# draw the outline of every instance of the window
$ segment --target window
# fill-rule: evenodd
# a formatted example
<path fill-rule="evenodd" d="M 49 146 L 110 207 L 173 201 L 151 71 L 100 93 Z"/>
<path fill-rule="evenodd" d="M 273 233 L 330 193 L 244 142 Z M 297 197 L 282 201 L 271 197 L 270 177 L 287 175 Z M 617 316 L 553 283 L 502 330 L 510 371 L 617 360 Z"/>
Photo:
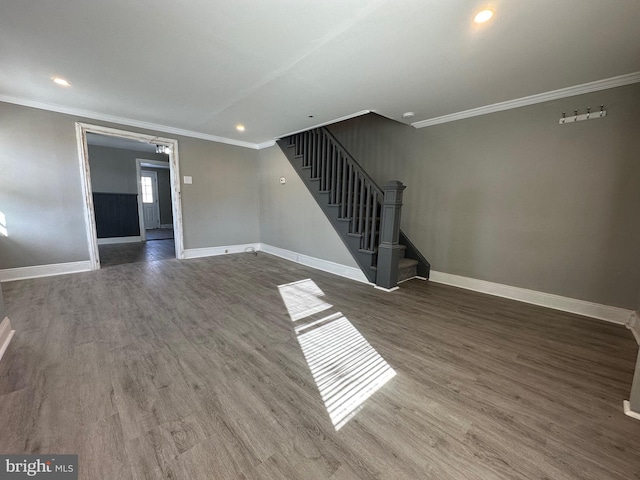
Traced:
<path fill-rule="evenodd" d="M 141 179 L 141 183 L 142 197 L 143 203 L 153 203 L 154 201 L 153 197 L 152 178 L 144 176 Z"/>

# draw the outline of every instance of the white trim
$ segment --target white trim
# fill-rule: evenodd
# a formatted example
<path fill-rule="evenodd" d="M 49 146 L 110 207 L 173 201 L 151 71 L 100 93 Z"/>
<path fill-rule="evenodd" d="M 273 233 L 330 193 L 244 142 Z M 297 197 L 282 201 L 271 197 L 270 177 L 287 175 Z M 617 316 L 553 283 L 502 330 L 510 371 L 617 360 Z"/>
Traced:
<path fill-rule="evenodd" d="M 77 116 L 89 119 L 115 123 L 126 126 L 142 128 L 177 135 L 200 139 L 252 149 L 259 149 L 258 144 L 188 130 L 147 122 L 132 119 L 124 117 L 115 116 L 92 111 L 69 107 L 17 97 L 4 95 L 0 95 L 0 102 L 4 102 L 19 105 L 65 114 Z"/>
<path fill-rule="evenodd" d="M 362 283 L 371 284 L 359 268 L 344 265 L 295 252 L 266 244 L 260 242 L 258 250 L 291 261 L 320 270 L 351 279 Z"/>
<path fill-rule="evenodd" d="M 161 161 L 146 159 L 141 157 L 135 159 L 141 161 L 141 163 L 147 164 L 149 165 L 141 165 L 142 168 L 153 168 L 166 169 L 170 170 L 170 167 L 169 162 L 165 162 Z"/>
<path fill-rule="evenodd" d="M 545 102 L 577 95 L 589 93 L 636 83 L 640 83 L 640 71 L 628 74 L 587 83 L 515 99 L 484 106 L 424 120 L 412 123 L 411 125 L 416 128 L 421 128 L 487 114 Z"/>
<path fill-rule="evenodd" d="M 623 403 L 623 407 L 625 415 L 635 419 L 640 420 L 640 413 L 634 412 L 632 411 L 630 407 L 630 403 L 628 400 L 624 400 Z"/>
<path fill-rule="evenodd" d="M 141 236 L 130 236 L 126 237 L 114 237 L 98 238 L 97 241 L 98 245 L 120 244 L 129 243 L 141 242 L 143 241 Z"/>
<path fill-rule="evenodd" d="M 184 258 L 184 242 L 182 218 L 178 141 L 174 139 L 160 137 L 78 122 L 76 122 L 76 134 L 84 200 L 85 221 L 91 266 L 94 270 L 100 268 L 98 245 L 91 185 L 87 139 L 87 133 L 93 133 L 131 139 L 169 147 L 169 157 L 171 190 L 174 230 L 174 243 L 177 260 Z M 139 234 L 145 241 L 145 233 L 143 228 Z"/>
<path fill-rule="evenodd" d="M 162 229 L 168 229 L 173 228 L 173 225 L 171 224 L 161 224 L 160 227 Z"/>
<path fill-rule="evenodd" d="M 260 249 L 260 243 L 252 243 L 250 244 L 243 244 L 226 246 L 210 247 L 187 249 L 184 252 L 184 258 L 189 259 L 230 254 L 242 253 L 247 252 L 247 249 L 253 249 L 256 251 Z"/>
<path fill-rule="evenodd" d="M 310 130 L 324 126 L 336 123 L 350 119 L 367 114 L 373 112 L 370 110 L 364 110 L 357 112 L 341 117 L 331 120 L 312 126 L 308 127 L 276 137 L 279 139 L 302 132 Z"/>
<path fill-rule="evenodd" d="M 399 285 L 407 281 L 415 279 L 418 280 L 426 281 L 427 279 L 426 277 L 416 276 L 418 275 L 411 277 L 410 277 L 397 282 L 398 284 Z"/>
<path fill-rule="evenodd" d="M 389 288 L 382 287 L 377 285 L 374 285 L 374 288 L 380 290 L 387 292 L 392 292 L 397 290 L 400 288 L 397 286 L 393 287 L 389 289 Z M 401 283 L 400 281 L 399 283 Z"/>
<path fill-rule="evenodd" d="M 8 317 L 5 317 L 0 324 L 0 361 L 3 356 L 9 345 L 9 344 L 16 331 L 11 329 L 11 325 Z"/>
<path fill-rule="evenodd" d="M 65 274 L 83 272 L 93 270 L 91 261 L 79 261 L 73 262 L 33 266 L 13 268 L 0 270 L 0 281 L 4 282 L 27 279 L 44 277 Z"/>
<path fill-rule="evenodd" d="M 454 286 L 483 293 L 511 299 L 594 318 L 622 325 L 627 323 L 631 310 L 594 303 L 590 302 L 522 288 L 475 279 L 431 270 L 430 281 Z"/>
<path fill-rule="evenodd" d="M 84 201 L 83 206 L 85 217 L 85 224 L 91 269 L 95 270 L 100 268 L 99 253 L 97 239 L 97 229 L 95 219 L 95 213 L 92 195 L 92 188 L 89 165 L 89 159 L 87 137 L 88 129 L 80 123 L 76 121 L 76 137 L 81 177 L 81 184 Z"/>
<path fill-rule="evenodd" d="M 259 150 L 275 146 L 276 142 L 275 140 L 271 140 L 261 143 L 256 146 L 258 150 Z"/>
<path fill-rule="evenodd" d="M 626 321 L 626 326 L 633 334 L 638 344 L 640 345 L 640 319 L 637 312 L 632 312 L 627 322 Z"/>

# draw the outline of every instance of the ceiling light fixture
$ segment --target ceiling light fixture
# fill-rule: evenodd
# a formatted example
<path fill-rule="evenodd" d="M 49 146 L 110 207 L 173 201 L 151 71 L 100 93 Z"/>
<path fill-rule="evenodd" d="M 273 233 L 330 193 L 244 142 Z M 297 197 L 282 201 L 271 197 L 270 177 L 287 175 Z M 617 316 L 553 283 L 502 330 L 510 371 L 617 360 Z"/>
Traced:
<path fill-rule="evenodd" d="M 477 23 L 483 23 L 491 19 L 494 14 L 494 12 L 493 11 L 489 9 L 485 9 L 476 14 L 474 18 L 474 22 Z"/>
<path fill-rule="evenodd" d="M 53 77 L 52 79 L 54 83 L 55 83 L 58 85 L 68 87 L 70 86 L 70 83 L 66 80 L 62 78 L 58 77 Z"/>
<path fill-rule="evenodd" d="M 167 154 L 167 155 L 171 153 L 171 147 L 166 145 L 156 145 L 156 154 Z"/>
<path fill-rule="evenodd" d="M 405 112 L 402 116 L 402 118 L 407 119 L 413 118 L 415 115 L 415 113 L 413 112 Z"/>
<path fill-rule="evenodd" d="M 240 124 L 236 126 L 236 129 L 240 132 L 244 132 L 245 130 L 245 126 Z"/>

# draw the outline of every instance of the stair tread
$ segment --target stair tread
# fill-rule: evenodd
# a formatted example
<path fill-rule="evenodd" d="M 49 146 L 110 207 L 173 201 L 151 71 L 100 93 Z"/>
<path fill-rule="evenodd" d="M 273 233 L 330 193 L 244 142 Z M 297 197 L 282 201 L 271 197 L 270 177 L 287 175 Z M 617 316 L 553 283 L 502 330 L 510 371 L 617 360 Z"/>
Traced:
<path fill-rule="evenodd" d="M 400 269 L 407 268 L 418 265 L 419 262 L 417 260 L 406 258 L 400 258 L 398 268 Z"/>

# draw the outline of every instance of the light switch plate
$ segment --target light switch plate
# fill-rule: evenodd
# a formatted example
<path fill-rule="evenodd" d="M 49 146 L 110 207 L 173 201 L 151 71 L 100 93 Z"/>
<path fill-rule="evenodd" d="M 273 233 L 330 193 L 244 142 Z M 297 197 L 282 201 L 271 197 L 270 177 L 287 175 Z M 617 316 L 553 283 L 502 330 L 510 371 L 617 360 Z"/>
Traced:
<path fill-rule="evenodd" d="M 184 184 L 191 184 L 193 183 L 192 178 L 191 176 L 183 176 Z"/>

